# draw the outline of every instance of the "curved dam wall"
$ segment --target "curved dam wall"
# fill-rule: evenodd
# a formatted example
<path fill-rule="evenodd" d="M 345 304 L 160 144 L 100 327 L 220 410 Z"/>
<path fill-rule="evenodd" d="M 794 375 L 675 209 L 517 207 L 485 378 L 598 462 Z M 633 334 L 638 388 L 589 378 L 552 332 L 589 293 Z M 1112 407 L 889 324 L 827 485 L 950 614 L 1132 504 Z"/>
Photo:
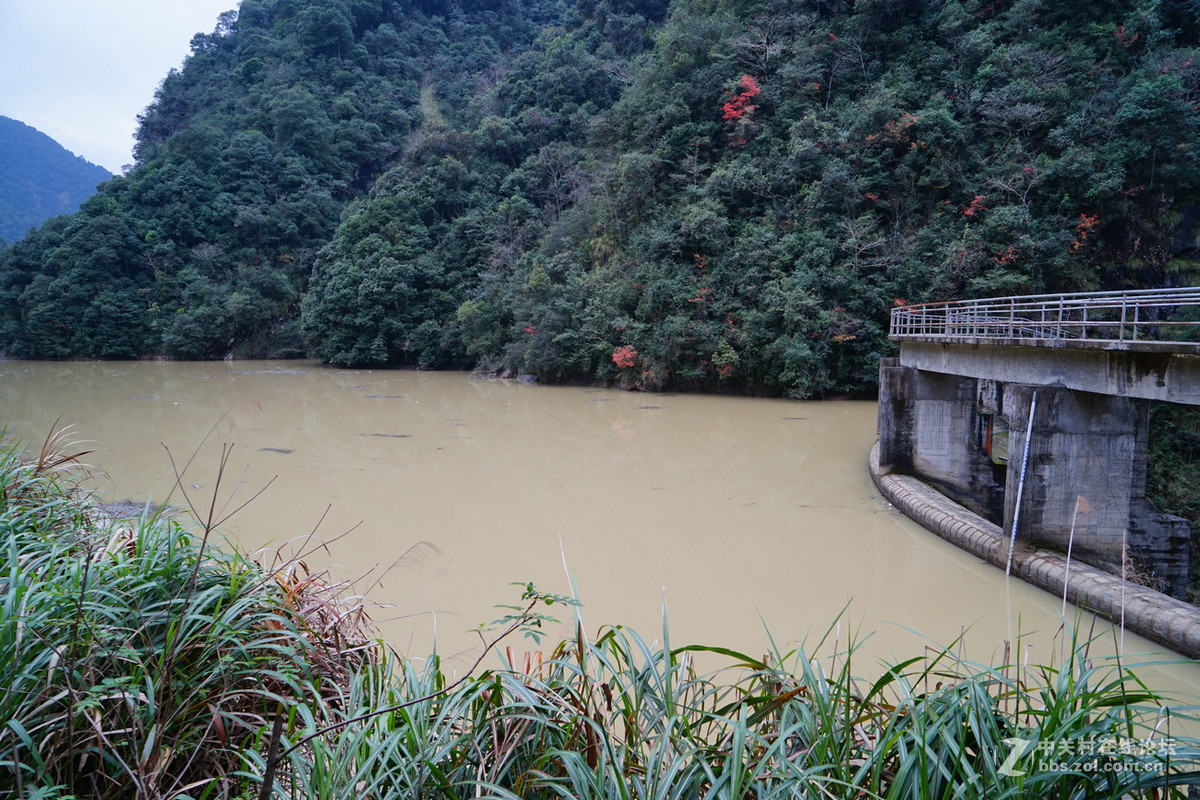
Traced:
<path fill-rule="evenodd" d="M 1018 540 L 1013 556 L 1012 572 L 1023 579 L 1062 598 L 1064 590 L 1069 601 L 1119 624 L 1123 621 L 1126 628 L 1190 658 L 1200 658 L 1200 609 L 1145 587 L 1127 582 L 1116 576 L 1076 561 L 1069 563 L 1063 555 L 1034 549 L 1029 543 Z M 884 497 L 907 516 L 934 533 L 1002 569 L 1007 566 L 1009 541 L 998 525 L 969 510 L 915 477 L 893 473 L 880 464 L 880 442 L 871 451 L 869 467 L 873 481 Z"/>

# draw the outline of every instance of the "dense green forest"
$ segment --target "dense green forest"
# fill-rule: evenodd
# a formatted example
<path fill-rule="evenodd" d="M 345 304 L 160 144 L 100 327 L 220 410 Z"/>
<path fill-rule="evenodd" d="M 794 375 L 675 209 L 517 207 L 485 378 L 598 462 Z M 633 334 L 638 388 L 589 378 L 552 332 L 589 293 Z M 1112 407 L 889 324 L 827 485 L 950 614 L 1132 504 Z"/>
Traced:
<path fill-rule="evenodd" d="M 71 153 L 47 135 L 22 122 L 0 115 L 0 244 L 15 241 L 53 216 L 71 213 L 77 210 L 82 202 L 96 192 L 97 185 L 113 177 L 107 170 Z"/>
<path fill-rule="evenodd" d="M 197 35 L 183 68 L 168 75 L 140 120 L 135 168 L 106 184 L 76 215 L 56 218 L 0 254 L 0 352 L 25 357 L 312 356 L 340 364 L 467 366 L 536 374 L 547 380 L 608 380 L 646 388 L 709 388 L 808 397 L 871 391 L 886 342 L 887 311 L 897 303 L 1024 292 L 1171 286 L 1195 282 L 1200 239 L 1200 3 L 1195 0 L 857 0 L 655 0 L 245 0 L 208 34 Z"/>

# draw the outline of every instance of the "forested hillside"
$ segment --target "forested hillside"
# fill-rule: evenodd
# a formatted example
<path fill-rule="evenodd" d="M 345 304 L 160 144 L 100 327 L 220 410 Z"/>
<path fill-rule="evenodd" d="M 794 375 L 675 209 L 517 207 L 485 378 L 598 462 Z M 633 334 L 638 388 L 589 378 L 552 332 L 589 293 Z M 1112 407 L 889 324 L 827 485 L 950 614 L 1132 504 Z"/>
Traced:
<path fill-rule="evenodd" d="M 889 311 L 896 303 L 1024 292 L 1193 284 L 1200 250 L 1200 6 L 1196 0 L 1089 2 L 1066 0 L 765 0 L 679 0 L 637 3 L 626 0 L 246 0 L 210 34 L 197 36 L 183 70 L 169 75 L 141 120 L 136 166 L 69 218 L 56 219 L 0 255 L 0 350 L 19 357 L 313 355 L 334 363 L 472 367 L 535 373 L 550 380 L 605 379 L 648 388 L 725 388 L 805 397 L 872 389 Z"/>
<path fill-rule="evenodd" d="M 453 97 L 469 97 L 490 65 L 527 46 L 558 11 L 533 0 L 459 11 L 433 2 L 245 0 L 237 13 L 222 15 L 213 33 L 195 35 L 185 67 L 166 76 L 151 107 L 140 117 L 134 169 L 109 183 L 72 218 L 56 219 L 0 256 L 0 349 L 16 356 L 125 358 L 160 353 L 185 358 L 211 358 L 234 354 L 289 356 L 306 352 L 299 330 L 300 301 L 308 286 L 315 253 L 334 236 L 342 210 L 410 149 L 426 123 L 420 105 L 423 85 Z"/>
<path fill-rule="evenodd" d="M 53 216 L 72 213 L 78 209 L 81 203 L 95 192 L 97 185 L 113 177 L 107 170 L 71 153 L 49 136 L 24 123 L 0 115 L 0 245 L 15 241 Z"/>

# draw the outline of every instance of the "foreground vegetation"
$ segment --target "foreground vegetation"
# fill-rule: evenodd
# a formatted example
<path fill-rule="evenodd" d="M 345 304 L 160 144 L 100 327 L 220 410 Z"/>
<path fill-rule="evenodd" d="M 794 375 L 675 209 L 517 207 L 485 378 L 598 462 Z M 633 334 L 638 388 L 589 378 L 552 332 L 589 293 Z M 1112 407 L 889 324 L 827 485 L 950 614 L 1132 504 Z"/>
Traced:
<path fill-rule="evenodd" d="M 0 797 L 544 798 L 823 798 L 1184 797 L 1187 783 L 1200 783 L 1200 743 L 1182 734 L 1180 709 L 1170 709 L 1121 664 L 1090 657 L 1088 642 L 1076 642 L 1060 666 L 969 665 L 949 649 L 894 663 L 872 682 L 857 680 L 852 648 L 818 660 L 802 648 L 758 659 L 716 647 L 671 647 L 667 626 L 653 644 L 620 626 L 516 658 L 506 637 L 536 633 L 548 597 L 530 586 L 483 655 L 497 664 L 451 683 L 436 659 L 406 660 L 364 635 L 362 611 L 296 562 L 263 566 L 218 543 L 212 515 L 187 523 L 149 514 L 128 522 L 108 520 L 68 479 L 80 456 L 53 437 L 36 457 L 24 458 L 11 441 L 0 447 L 0 725 Z M 725 666 L 702 674 L 695 656 Z"/>

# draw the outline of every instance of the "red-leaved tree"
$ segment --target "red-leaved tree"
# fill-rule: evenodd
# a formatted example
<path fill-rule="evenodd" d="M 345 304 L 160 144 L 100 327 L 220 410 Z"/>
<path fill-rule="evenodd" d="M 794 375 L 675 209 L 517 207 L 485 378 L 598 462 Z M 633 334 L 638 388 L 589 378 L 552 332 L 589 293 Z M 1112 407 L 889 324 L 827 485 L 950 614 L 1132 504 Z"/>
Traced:
<path fill-rule="evenodd" d="M 612 359 L 618 368 L 623 369 L 627 369 L 636 366 L 639 362 L 639 355 L 636 349 L 628 345 L 624 345 L 617 348 L 612 354 Z"/>
<path fill-rule="evenodd" d="M 761 89 L 755 78 L 750 75 L 743 75 L 739 82 L 739 91 L 735 93 L 727 90 L 725 94 L 729 99 L 722 105 L 722 118 L 733 127 L 729 135 L 731 144 L 740 146 L 746 143 L 746 135 L 756 107 L 752 101 L 760 94 Z"/>

